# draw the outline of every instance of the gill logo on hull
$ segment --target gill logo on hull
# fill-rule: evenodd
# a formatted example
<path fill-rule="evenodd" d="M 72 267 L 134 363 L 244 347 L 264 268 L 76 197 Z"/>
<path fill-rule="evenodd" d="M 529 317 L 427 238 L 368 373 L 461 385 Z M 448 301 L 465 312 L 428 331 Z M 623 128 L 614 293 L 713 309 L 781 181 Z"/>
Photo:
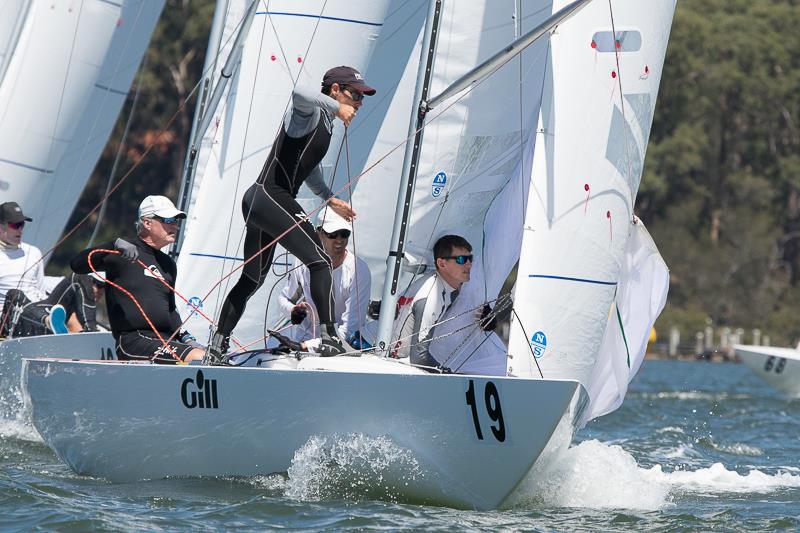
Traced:
<path fill-rule="evenodd" d="M 544 355 L 547 345 L 547 339 L 545 334 L 541 331 L 537 331 L 537 332 L 533 334 L 530 340 L 531 348 L 535 358 L 540 358 Z"/>
<path fill-rule="evenodd" d="M 196 408 L 205 409 L 219 409 L 217 386 L 217 380 L 213 379 L 205 379 L 202 371 L 198 370 L 195 379 L 187 378 L 183 381 L 180 390 L 181 401 L 186 408 L 192 409 Z"/>

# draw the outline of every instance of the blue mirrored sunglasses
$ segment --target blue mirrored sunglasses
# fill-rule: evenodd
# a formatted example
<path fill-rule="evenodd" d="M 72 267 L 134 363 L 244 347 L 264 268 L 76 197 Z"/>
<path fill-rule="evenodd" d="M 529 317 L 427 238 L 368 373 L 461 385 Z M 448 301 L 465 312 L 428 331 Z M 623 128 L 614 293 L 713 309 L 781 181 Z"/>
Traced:
<path fill-rule="evenodd" d="M 455 260 L 456 264 L 463 265 L 468 262 L 473 263 L 473 254 L 469 255 L 446 256 L 441 258 L 446 260 L 450 259 Z"/>
<path fill-rule="evenodd" d="M 165 217 L 155 216 L 152 218 L 154 218 L 166 224 L 176 224 L 180 221 L 178 217 Z"/>

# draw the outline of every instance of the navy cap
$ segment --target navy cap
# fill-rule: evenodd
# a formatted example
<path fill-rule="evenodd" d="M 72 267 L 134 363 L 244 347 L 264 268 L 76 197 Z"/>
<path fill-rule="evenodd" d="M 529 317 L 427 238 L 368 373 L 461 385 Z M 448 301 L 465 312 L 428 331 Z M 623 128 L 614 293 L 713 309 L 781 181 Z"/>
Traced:
<path fill-rule="evenodd" d="M 24 221 L 32 222 L 31 218 L 24 215 L 19 205 L 15 202 L 6 202 L 0 205 L 0 221 L 8 223 L 16 223 Z"/>
<path fill-rule="evenodd" d="M 322 85 L 330 86 L 336 83 L 352 88 L 365 95 L 370 96 L 375 94 L 376 90 L 366 84 L 362 75 L 359 71 L 351 67 L 345 66 L 340 66 L 329 69 L 324 75 Z"/>

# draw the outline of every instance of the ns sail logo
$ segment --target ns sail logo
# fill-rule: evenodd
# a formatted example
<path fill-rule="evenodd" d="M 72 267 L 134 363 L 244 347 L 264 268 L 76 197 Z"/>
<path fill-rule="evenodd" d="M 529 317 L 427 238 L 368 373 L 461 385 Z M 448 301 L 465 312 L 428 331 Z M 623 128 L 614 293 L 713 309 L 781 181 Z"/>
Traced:
<path fill-rule="evenodd" d="M 540 358 L 544 355 L 547 345 L 547 338 L 543 331 L 538 331 L 532 335 L 530 341 L 531 349 L 535 358 Z"/>
<path fill-rule="evenodd" d="M 205 409 L 219 409 L 217 385 L 217 379 L 205 379 L 202 371 L 198 370 L 195 378 L 186 378 L 182 383 L 180 390 L 181 401 L 186 408 L 192 409 L 196 408 Z"/>

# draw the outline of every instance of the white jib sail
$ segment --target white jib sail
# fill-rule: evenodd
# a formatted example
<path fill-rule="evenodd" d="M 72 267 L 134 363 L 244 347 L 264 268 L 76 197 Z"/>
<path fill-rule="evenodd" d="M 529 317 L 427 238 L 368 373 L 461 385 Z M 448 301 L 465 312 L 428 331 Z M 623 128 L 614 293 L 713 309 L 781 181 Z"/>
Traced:
<path fill-rule="evenodd" d="M 494 300 L 519 256 L 519 238 L 513 239 L 514 228 L 521 228 L 524 218 L 524 193 L 529 177 L 535 119 L 538 115 L 548 39 L 543 38 L 483 80 L 479 85 L 444 102 L 428 113 L 422 147 L 407 238 L 406 259 L 409 271 L 433 271 L 432 246 L 444 234 L 460 234 L 471 243 L 475 257 L 471 280 L 463 286 L 456 302 L 443 318 L 446 322 L 436 327 L 430 351 L 440 363 L 460 372 L 505 374 L 506 349 L 497 335 L 480 331 L 476 325 L 474 309 Z M 465 73 L 509 44 L 518 34 L 514 22 L 514 1 L 500 2 L 444 3 L 430 95 L 440 92 Z M 539 25 L 551 14 L 551 1 L 526 2 L 521 13 L 521 34 Z M 409 283 L 413 275 L 407 274 L 400 287 Z"/>
<path fill-rule="evenodd" d="M 71 0 L 60 2 L 31 2 L 0 88 L 0 201 L 17 201 L 35 222 L 26 233 L 26 240 L 47 251 L 58 239 L 108 139 L 163 6 L 163 0 L 128 0 L 119 3 L 96 0 L 79 1 Z"/>
<path fill-rule="evenodd" d="M 543 101 L 514 302 L 519 320 L 512 320 L 509 371 L 516 375 L 539 376 L 536 361 L 545 378 L 577 379 L 588 389 L 620 278 L 624 253 L 631 230 L 633 204 L 639 185 L 674 8 L 675 0 L 651 1 L 619 0 L 592 3 L 552 34 L 548 73 Z M 554 9 L 567 2 L 559 0 Z"/>
<path fill-rule="evenodd" d="M 243 264 L 244 225 L 241 210 L 241 196 L 258 176 L 280 127 L 295 84 L 319 87 L 323 74 L 331 67 L 344 64 L 365 71 L 383 25 L 389 0 L 334 1 L 308 0 L 300 2 L 284 0 L 261 3 L 245 43 L 241 63 L 219 109 L 211 111 L 216 115 L 202 145 L 207 148 L 196 181 L 179 262 L 178 291 L 201 306 L 203 313 L 214 318 L 229 290 L 238 279 L 240 270 L 215 287 L 216 282 Z M 273 271 L 259 291 L 249 300 L 247 310 L 233 334 L 235 338 L 248 343 L 264 337 L 265 322 L 271 327 L 279 312 L 276 300 L 280 290 L 280 271 L 285 272 L 292 259 L 281 254 L 282 249 L 278 248 Z M 192 314 L 186 326 L 198 334 L 208 331 L 209 323 L 197 314 Z M 230 2 L 230 17 L 241 16 L 249 2 Z M 336 132 L 324 166 L 334 156 L 338 146 Z M 342 125 L 337 120 L 335 128 L 340 137 Z M 190 314 L 190 309 L 183 309 L 184 318 Z"/>
<path fill-rule="evenodd" d="M 591 402 L 578 423 L 583 424 L 587 421 L 614 411 L 622 404 L 629 383 L 638 371 L 643 361 L 651 330 L 666 302 L 669 285 L 669 271 L 655 244 L 643 224 L 637 220 L 633 225 L 631 234 L 627 242 L 615 300 L 607 324 L 600 352 L 587 388 Z"/>

